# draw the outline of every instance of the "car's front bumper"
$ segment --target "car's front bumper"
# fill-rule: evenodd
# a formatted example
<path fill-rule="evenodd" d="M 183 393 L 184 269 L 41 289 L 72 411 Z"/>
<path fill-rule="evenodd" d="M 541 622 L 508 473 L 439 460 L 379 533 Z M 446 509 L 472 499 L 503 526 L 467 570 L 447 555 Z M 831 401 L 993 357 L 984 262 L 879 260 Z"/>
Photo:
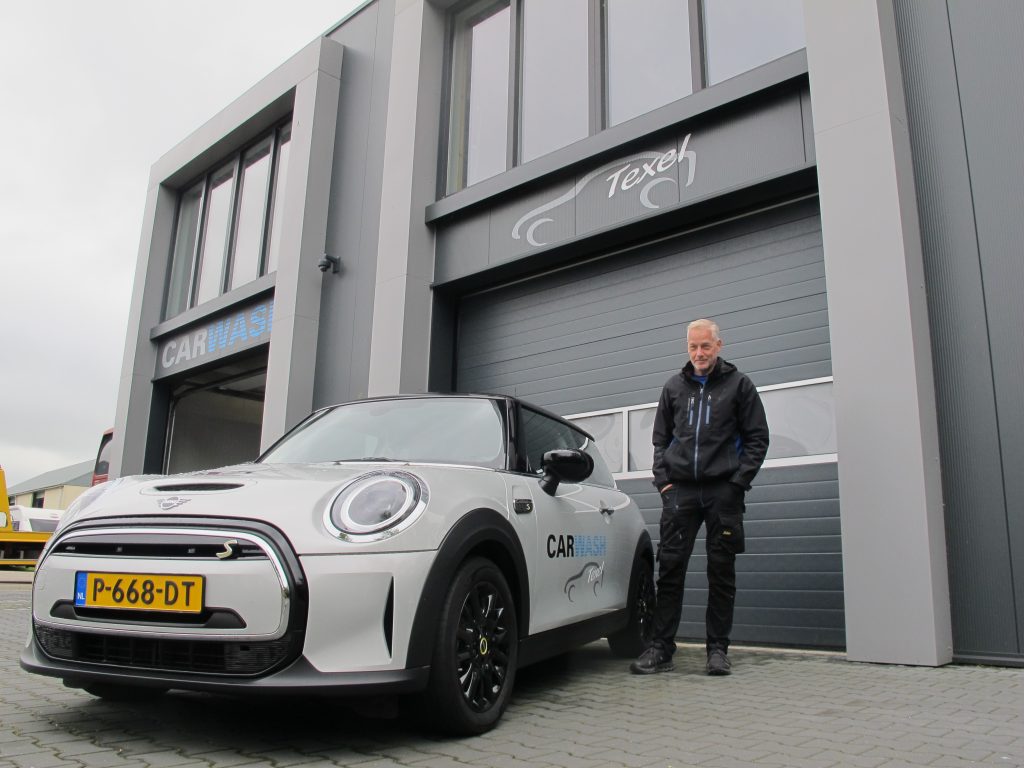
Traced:
<path fill-rule="evenodd" d="M 211 691 L 303 691 L 358 695 L 416 690 L 426 684 L 427 668 L 406 669 L 412 622 L 435 551 L 364 554 L 318 554 L 296 557 L 285 539 L 267 526 L 236 524 L 227 529 L 216 526 L 142 527 L 97 526 L 77 530 L 41 563 L 33 588 L 33 629 L 21 660 L 26 671 L 63 678 L 71 685 L 98 682 Z M 83 608 L 70 598 L 77 575 L 86 571 L 138 574 L 197 573 L 205 579 L 206 606 L 201 614 L 175 618 L 162 614 L 150 621 L 148 613 Z M 245 557 L 221 560 L 202 555 L 210 540 L 249 546 Z M 139 548 L 156 544 L 179 557 L 156 560 Z"/>

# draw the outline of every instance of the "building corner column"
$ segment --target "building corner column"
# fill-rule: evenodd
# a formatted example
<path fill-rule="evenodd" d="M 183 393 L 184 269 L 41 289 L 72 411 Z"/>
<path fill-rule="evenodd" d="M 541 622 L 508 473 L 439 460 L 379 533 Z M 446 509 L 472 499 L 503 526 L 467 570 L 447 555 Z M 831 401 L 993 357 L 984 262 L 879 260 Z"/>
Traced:
<path fill-rule="evenodd" d="M 310 412 L 313 405 L 322 282 L 333 275 L 319 270 L 318 264 L 325 251 L 339 102 L 343 47 L 335 41 L 323 37 L 314 43 L 318 47 L 312 71 L 295 86 L 290 153 L 282 223 L 282 252 L 275 285 L 272 331 L 268 359 L 265 401 L 261 438 L 261 451 L 265 450 Z"/>
<path fill-rule="evenodd" d="M 818 174 L 836 400 L 847 650 L 850 660 L 936 666 L 952 661 L 952 638 L 934 382 L 916 194 L 892 0 L 854 0 L 841 4 L 804 0 L 811 98 Z"/>
<path fill-rule="evenodd" d="M 426 391 L 428 379 L 432 298 L 431 286 L 434 270 L 434 235 L 424 222 L 424 208 L 437 197 L 438 108 L 442 101 L 441 73 L 444 48 L 444 13 L 426 0 L 397 0 L 395 10 L 381 198 L 381 211 L 371 337 L 368 394 L 372 396 Z"/>

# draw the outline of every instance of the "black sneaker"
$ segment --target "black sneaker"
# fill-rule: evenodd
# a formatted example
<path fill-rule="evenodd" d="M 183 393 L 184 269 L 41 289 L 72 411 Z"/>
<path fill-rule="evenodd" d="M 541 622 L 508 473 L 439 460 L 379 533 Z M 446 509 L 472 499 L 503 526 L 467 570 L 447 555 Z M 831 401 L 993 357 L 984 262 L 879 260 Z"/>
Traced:
<path fill-rule="evenodd" d="M 727 656 L 725 651 L 719 648 L 713 648 L 708 655 L 706 669 L 708 675 L 717 676 L 722 676 L 731 674 L 731 664 Z"/>
<path fill-rule="evenodd" d="M 674 669 L 674 664 L 670 655 L 658 648 L 652 646 L 643 652 L 630 666 L 630 671 L 634 674 L 654 674 L 660 672 L 667 672 Z"/>

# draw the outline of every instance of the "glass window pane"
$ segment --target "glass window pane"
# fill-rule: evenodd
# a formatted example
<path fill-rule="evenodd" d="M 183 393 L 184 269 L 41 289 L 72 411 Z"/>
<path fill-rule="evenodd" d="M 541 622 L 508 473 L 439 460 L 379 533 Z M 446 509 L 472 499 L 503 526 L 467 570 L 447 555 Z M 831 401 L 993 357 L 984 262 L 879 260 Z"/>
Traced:
<path fill-rule="evenodd" d="M 521 423 L 529 470 L 536 473 L 542 473 L 542 460 L 545 453 L 552 450 L 578 448 L 584 443 L 585 438 L 564 424 L 534 411 L 523 408 Z"/>
<path fill-rule="evenodd" d="M 570 419 L 582 429 L 594 436 L 598 449 L 603 457 L 610 471 L 616 473 L 622 471 L 622 413 L 612 413 Z"/>
<path fill-rule="evenodd" d="M 709 85 L 718 83 L 804 47 L 805 41 L 802 0 L 704 0 L 704 19 L 708 77 Z"/>
<path fill-rule="evenodd" d="M 508 139 L 508 93 L 509 71 L 510 9 L 507 7 L 473 26 L 471 33 L 470 70 L 469 76 L 466 183 L 468 185 L 505 171 Z"/>
<path fill-rule="evenodd" d="M 206 213 L 196 304 L 200 304 L 221 294 L 222 273 L 224 263 L 233 194 L 233 176 L 234 168 L 233 163 L 217 171 L 211 178 Z"/>
<path fill-rule="evenodd" d="M 586 137 L 589 133 L 588 38 L 588 0 L 524 0 L 522 79 L 521 159 L 525 162 Z"/>
<path fill-rule="evenodd" d="M 405 462 L 423 462 L 461 464 L 494 468 L 504 468 L 506 443 L 501 416 L 495 401 L 478 398 L 428 398 L 360 402 L 339 406 L 312 416 L 263 458 L 265 463 L 310 463 L 367 460 L 382 458 Z"/>
<path fill-rule="evenodd" d="M 629 471 L 648 470 L 653 469 L 653 424 L 656 411 L 655 407 L 647 409 L 630 411 L 628 417 L 628 443 Z"/>
<path fill-rule="evenodd" d="M 259 275 L 260 259 L 262 250 L 269 175 L 271 142 L 269 138 L 246 154 L 243 163 L 240 194 L 232 264 L 230 289 L 255 280 Z"/>
<path fill-rule="evenodd" d="M 283 217 L 288 168 L 288 162 L 290 151 L 290 125 L 280 131 L 274 178 L 274 188 L 271 201 L 271 227 L 266 265 L 264 273 L 268 274 L 277 270 L 281 243 L 281 224 Z"/>
<path fill-rule="evenodd" d="M 199 183 L 181 195 L 179 206 L 170 277 L 168 285 L 165 318 L 174 317 L 187 309 L 190 280 L 194 261 L 199 218 L 203 187 L 203 183 Z"/>
<path fill-rule="evenodd" d="M 608 118 L 609 126 L 620 123 L 690 94 L 692 90 L 688 4 L 677 0 L 605 0 L 607 40 Z"/>
<path fill-rule="evenodd" d="M 761 392 L 761 398 L 764 405 L 770 429 L 770 444 L 767 459 L 789 458 L 837 453 L 835 430 L 833 383 L 818 384 Z"/>

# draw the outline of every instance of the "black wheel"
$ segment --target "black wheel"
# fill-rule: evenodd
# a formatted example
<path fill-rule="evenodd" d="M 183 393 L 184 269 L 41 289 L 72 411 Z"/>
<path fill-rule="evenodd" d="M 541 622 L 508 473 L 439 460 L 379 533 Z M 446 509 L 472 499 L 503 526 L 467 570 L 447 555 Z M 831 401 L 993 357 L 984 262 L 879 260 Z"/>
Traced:
<path fill-rule="evenodd" d="M 515 606 L 505 577 L 495 564 L 483 558 L 472 558 L 462 565 L 456 575 L 443 605 L 433 652 L 430 678 L 420 713 L 435 727 L 451 734 L 468 735 L 483 733 L 495 725 L 506 707 L 515 679 L 518 651 L 517 620 Z"/>
<path fill-rule="evenodd" d="M 142 702 L 155 699 L 165 694 L 168 689 L 157 687 L 134 686 L 111 683 L 102 683 L 98 682 L 82 685 L 83 690 L 92 695 L 105 700 L 115 702 Z"/>
<path fill-rule="evenodd" d="M 636 658 L 648 647 L 652 634 L 655 603 L 655 589 L 652 564 L 644 555 L 638 553 L 637 560 L 634 564 L 628 604 L 629 612 L 629 623 L 621 630 L 607 637 L 611 651 L 617 656 L 625 658 Z"/>

